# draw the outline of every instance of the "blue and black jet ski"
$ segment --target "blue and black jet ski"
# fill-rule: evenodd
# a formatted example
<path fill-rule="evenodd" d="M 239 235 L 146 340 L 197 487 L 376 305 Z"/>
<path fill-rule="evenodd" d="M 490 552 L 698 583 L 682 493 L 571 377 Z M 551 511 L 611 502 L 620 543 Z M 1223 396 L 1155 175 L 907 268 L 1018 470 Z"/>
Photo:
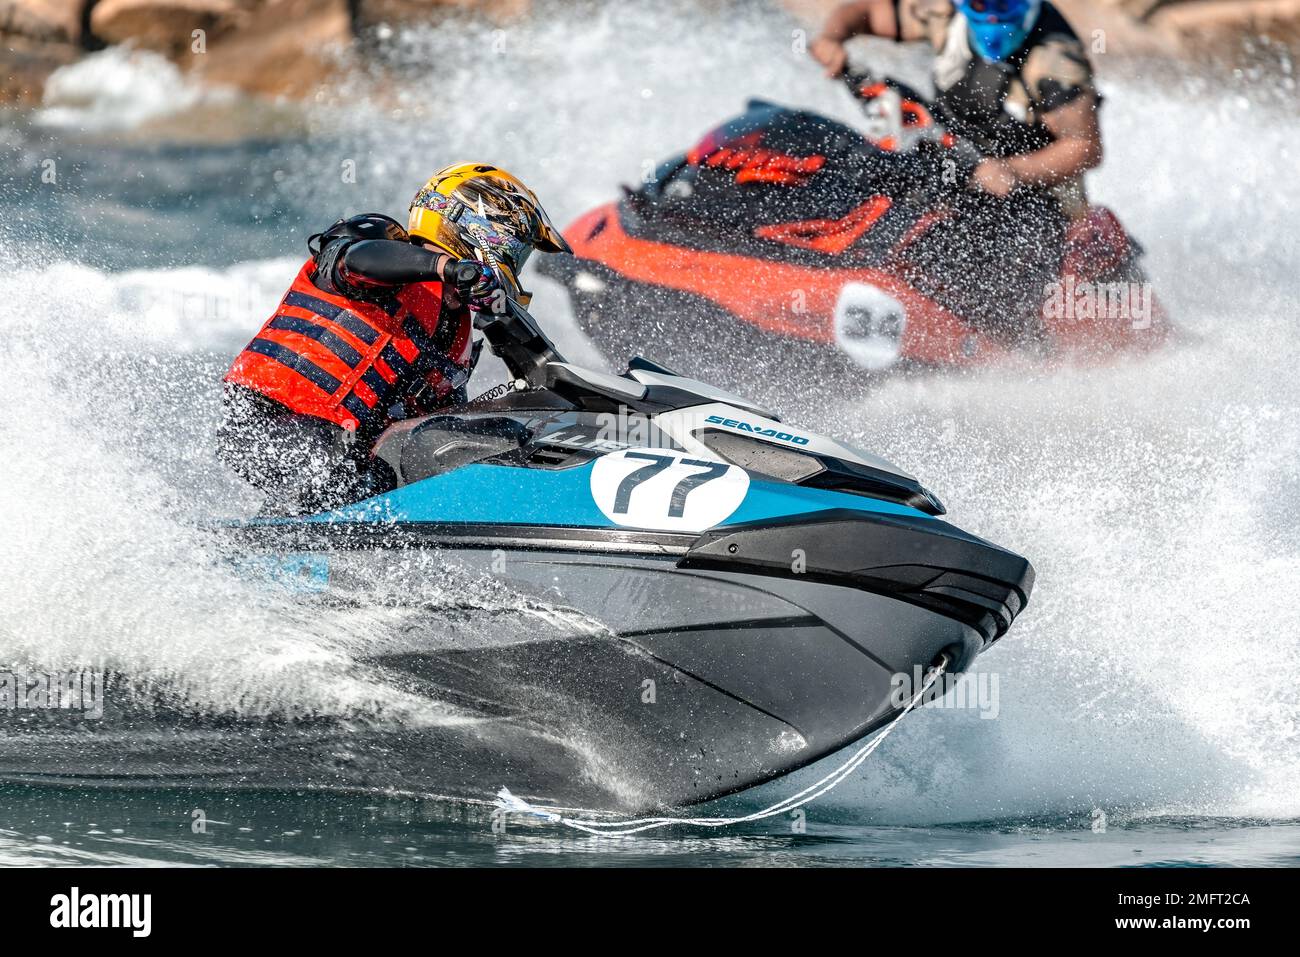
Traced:
<path fill-rule="evenodd" d="M 326 513 L 291 519 L 256 519 L 238 529 L 250 553 L 326 595 L 373 594 L 379 577 L 386 597 L 418 609 L 450 574 L 482 583 L 573 624 L 522 629 L 407 630 L 374 650 L 373 666 L 400 676 L 409 689 L 467 708 L 485 720 L 434 736 L 402 778 L 404 787 L 456 797 L 487 797 L 503 784 L 538 804 L 622 810 L 691 804 L 743 789 L 798 768 L 861 738 L 890 720 L 901 704 L 898 680 L 943 659 L 949 672 L 960 671 L 1006 632 L 1029 598 L 1034 575 L 1028 560 L 947 524 L 939 500 L 913 478 L 880 458 L 786 423 L 768 409 L 638 358 L 619 376 L 566 363 L 525 311 L 516 308 L 483 327 L 488 342 L 515 378 L 513 384 L 453 410 L 399 423 L 382 435 L 374 453 L 394 477 L 391 491 Z M 341 765 L 317 773 L 361 782 L 366 770 Z"/>

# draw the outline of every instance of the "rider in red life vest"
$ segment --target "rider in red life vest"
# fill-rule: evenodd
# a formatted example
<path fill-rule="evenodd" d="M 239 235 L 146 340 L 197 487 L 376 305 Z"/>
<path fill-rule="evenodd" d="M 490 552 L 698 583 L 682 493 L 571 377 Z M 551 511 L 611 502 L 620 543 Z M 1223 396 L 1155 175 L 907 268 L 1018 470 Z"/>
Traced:
<path fill-rule="evenodd" d="M 532 250 L 570 251 L 529 188 L 506 171 L 484 164 L 461 164 L 438 171 L 413 199 L 407 228 L 378 213 L 341 220 L 308 241 L 311 254 L 269 320 L 236 358 L 225 378 L 225 419 L 218 432 L 218 455 L 232 470 L 267 494 L 264 513 L 301 514 L 335 507 L 383 491 L 392 480 L 368 454 L 376 437 L 396 419 L 432 412 L 462 400 L 480 348 L 473 340 L 473 311 L 495 310 L 502 295 L 527 304 L 517 276 Z"/>

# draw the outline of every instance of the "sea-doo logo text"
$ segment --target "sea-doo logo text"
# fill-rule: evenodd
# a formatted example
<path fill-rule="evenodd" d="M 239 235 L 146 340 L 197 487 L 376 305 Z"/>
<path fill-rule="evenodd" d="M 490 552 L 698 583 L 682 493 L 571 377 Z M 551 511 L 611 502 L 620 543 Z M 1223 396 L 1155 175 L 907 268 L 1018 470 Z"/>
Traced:
<path fill-rule="evenodd" d="M 717 415 L 712 415 L 706 418 L 706 423 L 719 425 L 740 431 L 747 432 L 760 436 L 772 438 L 798 445 L 807 445 L 809 441 L 808 437 L 798 436 L 784 432 L 780 432 L 772 428 L 768 428 L 733 419 L 727 419 Z"/>
<path fill-rule="evenodd" d="M 56 894 L 51 899 L 50 925 L 55 928 L 130 928 L 134 937 L 148 937 L 151 932 L 151 894 L 81 894 L 78 887 L 73 886 L 69 894 Z"/>

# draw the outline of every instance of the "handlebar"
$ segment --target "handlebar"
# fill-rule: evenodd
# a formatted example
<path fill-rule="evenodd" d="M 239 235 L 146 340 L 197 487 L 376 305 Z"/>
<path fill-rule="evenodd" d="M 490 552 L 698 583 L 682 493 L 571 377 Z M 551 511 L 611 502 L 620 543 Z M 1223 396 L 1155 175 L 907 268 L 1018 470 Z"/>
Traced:
<path fill-rule="evenodd" d="M 491 351 L 501 359 L 514 379 L 523 380 L 533 387 L 545 386 L 545 368 L 548 362 L 556 361 L 563 362 L 564 358 L 528 310 L 500 289 L 491 309 L 475 311 L 474 325 L 482 332 Z M 481 279 L 483 267 L 477 260 L 455 260 L 446 265 L 446 280 L 467 292 L 467 287 Z"/>
<path fill-rule="evenodd" d="M 550 362 L 565 362 L 564 357 L 542 330 L 535 318 L 521 305 L 506 295 L 500 299 L 504 306 L 501 312 L 479 312 L 474 323 L 483 333 L 492 352 L 502 360 L 512 377 L 523 380 L 533 387 L 544 387 L 546 383 L 545 367 Z"/>
<path fill-rule="evenodd" d="M 932 140 L 944 147 L 943 153 L 958 163 L 958 186 L 964 187 L 971 172 L 985 157 L 981 150 L 970 140 L 955 133 L 942 122 L 943 110 L 933 101 L 926 98 L 913 88 L 891 77 L 878 77 L 869 72 L 852 74 L 846 72 L 839 77 L 854 98 L 864 104 L 874 98 L 862 95 L 864 90 L 874 86 L 883 86 L 897 93 L 905 101 L 917 104 L 927 112 L 933 132 Z"/>
<path fill-rule="evenodd" d="M 878 77 L 870 72 L 851 74 L 847 72 L 839 76 L 841 80 L 855 99 L 866 101 L 869 98 L 862 96 L 862 90 L 868 86 L 882 85 L 901 94 L 905 98 L 921 104 L 933 114 L 937 105 L 924 97 L 915 89 L 891 77 Z"/>
<path fill-rule="evenodd" d="M 838 77 L 856 99 L 861 99 L 860 91 L 863 87 L 877 82 L 873 74 L 868 72 L 856 74 L 850 73 L 846 71 Z"/>
<path fill-rule="evenodd" d="M 472 260 L 458 259 L 452 259 L 445 264 L 444 271 L 444 279 L 458 287 L 465 287 L 471 285 L 480 278 L 480 271 L 478 263 Z"/>

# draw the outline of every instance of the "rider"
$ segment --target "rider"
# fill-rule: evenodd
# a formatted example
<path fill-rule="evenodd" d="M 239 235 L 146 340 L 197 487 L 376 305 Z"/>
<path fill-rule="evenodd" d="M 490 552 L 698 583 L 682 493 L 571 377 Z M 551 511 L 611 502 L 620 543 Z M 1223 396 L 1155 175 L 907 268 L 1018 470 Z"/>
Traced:
<path fill-rule="evenodd" d="M 308 240 L 310 256 L 271 317 L 235 360 L 225 378 L 225 418 L 218 432 L 218 455 L 232 470 L 268 495 L 264 511 L 291 515 L 322 510 L 381 491 L 387 482 L 368 455 L 375 438 L 395 419 L 432 412 L 461 400 L 480 349 L 472 342 L 473 312 L 500 312 L 506 296 L 526 306 L 529 297 L 519 285 L 519 272 L 533 250 L 571 252 L 531 190 L 509 172 L 485 163 L 451 165 L 435 173 L 413 198 L 406 228 L 385 215 L 367 214 L 340 221 Z"/>
<path fill-rule="evenodd" d="M 846 39 L 863 33 L 901 41 L 928 41 L 935 51 L 934 76 L 937 110 L 948 129 L 973 143 L 984 155 L 970 178 L 976 192 L 959 204 L 955 216 L 933 236 L 921 267 L 960 266 L 975 299 L 967 311 L 973 321 L 992 327 L 1004 325 L 1007 312 L 1023 317 L 1026 310 L 1038 311 L 1044 286 L 1057 278 L 1067 219 L 1081 217 L 1087 207 L 1081 176 L 1103 159 L 1097 112 L 1100 101 L 1084 45 L 1053 4 L 1039 0 L 850 0 L 833 11 L 809 51 L 834 77 L 847 65 Z"/>

